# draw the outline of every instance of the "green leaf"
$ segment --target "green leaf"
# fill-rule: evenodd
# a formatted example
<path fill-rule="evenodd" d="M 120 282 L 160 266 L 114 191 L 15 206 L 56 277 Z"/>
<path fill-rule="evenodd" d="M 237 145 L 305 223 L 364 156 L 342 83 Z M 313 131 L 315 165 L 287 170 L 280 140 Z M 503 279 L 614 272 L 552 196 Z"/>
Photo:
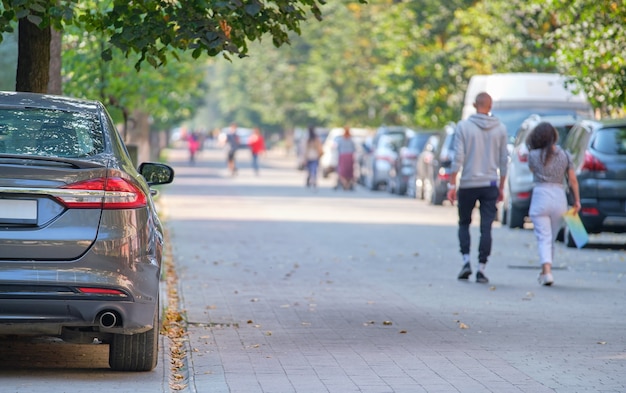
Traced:
<path fill-rule="evenodd" d="M 27 20 L 34 24 L 38 26 L 42 23 L 43 19 L 40 16 L 32 14 L 30 14 L 26 16 Z"/>
<path fill-rule="evenodd" d="M 107 62 L 112 60 L 112 52 L 111 48 L 107 48 L 101 52 L 101 60 Z"/>

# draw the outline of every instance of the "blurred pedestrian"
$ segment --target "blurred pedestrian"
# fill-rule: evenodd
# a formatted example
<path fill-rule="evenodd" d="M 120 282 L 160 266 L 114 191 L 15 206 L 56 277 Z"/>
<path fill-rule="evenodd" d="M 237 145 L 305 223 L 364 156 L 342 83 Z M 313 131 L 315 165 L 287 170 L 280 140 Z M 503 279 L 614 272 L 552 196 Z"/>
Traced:
<path fill-rule="evenodd" d="M 314 126 L 309 126 L 308 131 L 308 136 L 305 142 L 303 151 L 304 161 L 304 165 L 307 171 L 306 186 L 316 189 L 317 185 L 317 172 L 320 158 L 323 154 L 323 147 L 320 139 L 316 133 Z"/>
<path fill-rule="evenodd" d="M 227 161 L 228 167 L 230 172 L 233 176 L 237 174 L 236 158 L 235 156 L 237 151 L 239 147 L 239 137 L 237 134 L 237 125 L 234 123 L 232 123 L 226 136 L 227 154 Z"/>
<path fill-rule="evenodd" d="M 553 260 L 556 237 L 563 223 L 563 216 L 568 209 L 568 205 L 563 185 L 566 177 L 573 193 L 574 201 L 573 208 L 578 212 L 581 207 L 579 193 L 579 188 L 571 156 L 557 145 L 558 137 L 558 132 L 549 122 L 543 122 L 538 124 L 528 137 L 526 143 L 529 149 L 528 165 L 533 175 L 534 184 L 529 211 L 529 215 L 533 223 L 542 270 L 538 277 L 539 285 L 551 286 L 554 281 L 551 269 Z"/>
<path fill-rule="evenodd" d="M 354 157 L 356 150 L 356 146 L 351 136 L 350 130 L 349 126 L 345 126 L 343 136 L 337 139 L 337 143 L 338 163 L 337 167 L 338 181 L 337 185 L 335 189 L 341 187 L 345 190 L 354 190 Z"/>
<path fill-rule="evenodd" d="M 458 235 L 463 266 L 457 278 L 466 281 L 472 273 L 470 261 L 470 227 L 473 209 L 478 201 L 480 216 L 480 237 L 478 251 L 478 269 L 475 282 L 482 283 L 490 282 L 484 272 L 492 246 L 491 229 L 497 212 L 496 203 L 501 200 L 507 168 L 508 157 L 506 128 L 499 119 L 490 115 L 492 100 L 490 95 L 483 92 L 476 96 L 474 104 L 477 113 L 458 123 L 455 132 L 454 150 L 455 154 L 452 164 L 448 195 L 448 199 L 452 202 L 457 199 L 459 222 Z M 457 191 L 457 173 L 462 172 Z"/>
<path fill-rule="evenodd" d="M 258 157 L 261 153 L 265 151 L 265 141 L 263 136 L 259 128 L 254 128 L 253 132 L 248 141 L 250 148 L 252 156 L 252 164 L 255 174 L 259 176 L 259 166 Z"/>
<path fill-rule="evenodd" d="M 198 133 L 194 132 L 191 132 L 187 137 L 188 148 L 189 154 L 189 161 L 192 166 L 195 162 L 195 157 L 197 152 L 198 152 L 200 145 L 200 139 Z"/>

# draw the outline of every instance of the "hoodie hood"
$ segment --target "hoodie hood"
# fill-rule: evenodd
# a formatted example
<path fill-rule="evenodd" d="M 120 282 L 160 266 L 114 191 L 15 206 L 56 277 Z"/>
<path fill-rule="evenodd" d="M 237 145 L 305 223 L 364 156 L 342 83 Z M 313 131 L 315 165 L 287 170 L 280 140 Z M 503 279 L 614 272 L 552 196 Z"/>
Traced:
<path fill-rule="evenodd" d="M 475 124 L 484 131 L 488 131 L 500 126 L 501 123 L 499 119 L 495 117 L 483 114 L 472 114 L 467 120 Z"/>

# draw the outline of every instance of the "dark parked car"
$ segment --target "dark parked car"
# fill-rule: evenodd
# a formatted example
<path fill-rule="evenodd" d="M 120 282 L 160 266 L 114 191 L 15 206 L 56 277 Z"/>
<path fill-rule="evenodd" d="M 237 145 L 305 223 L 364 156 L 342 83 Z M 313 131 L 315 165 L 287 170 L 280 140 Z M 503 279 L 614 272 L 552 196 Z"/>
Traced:
<path fill-rule="evenodd" d="M 109 345 L 109 364 L 114 370 L 145 371 L 153 369 L 158 361 L 159 310 L 159 282 L 163 244 L 162 228 L 153 203 L 151 185 L 171 183 L 175 172 L 169 166 L 157 163 L 144 163 L 136 170 L 124 144 L 104 106 L 100 102 L 29 93 L 0 92 L 0 335 L 54 336 L 70 342 L 92 344 L 96 339 Z"/>
<path fill-rule="evenodd" d="M 502 203 L 498 210 L 498 218 L 502 225 L 506 225 L 512 228 L 522 228 L 528 214 L 533 186 L 533 176 L 528 166 L 528 149 L 526 143 L 527 137 L 540 122 L 548 122 L 556 128 L 559 134 L 559 142 L 561 146 L 568 133 L 578 119 L 572 115 L 549 116 L 532 115 L 524 121 L 517 132 L 511 155 L 509 161 Z"/>
<path fill-rule="evenodd" d="M 388 182 L 391 169 L 394 164 L 399 153 L 400 147 L 404 145 L 409 128 L 401 126 L 383 126 L 378 129 L 372 140 L 363 144 L 363 152 L 359 159 L 359 182 L 370 190 L 378 190 L 382 185 L 386 186 Z"/>
<path fill-rule="evenodd" d="M 422 161 L 423 171 L 426 174 L 422 182 L 425 183 L 424 191 L 425 191 L 424 199 L 435 205 L 442 205 L 447 197 L 448 187 L 451 170 L 451 163 L 454 156 L 453 146 L 454 142 L 455 123 L 448 123 L 440 134 L 440 138 L 433 155 L 432 159 Z"/>
<path fill-rule="evenodd" d="M 409 188 L 410 182 L 414 186 L 417 157 L 424 147 L 429 137 L 434 134 L 432 132 L 407 130 L 408 137 L 403 145 L 400 149 L 389 175 L 389 181 L 387 185 L 387 190 L 391 193 L 396 193 L 402 195 L 406 194 Z"/>
<path fill-rule="evenodd" d="M 563 144 L 563 148 L 571 154 L 576 170 L 580 191 L 581 205 L 580 218 L 588 233 L 598 233 L 605 232 L 622 233 L 626 232 L 626 117 L 625 119 L 600 121 L 583 120 L 576 123 L 572 128 Z M 575 247 L 572 237 L 568 233 L 567 228 L 563 228 L 562 236 L 558 237 L 564 240 L 569 247 Z"/>

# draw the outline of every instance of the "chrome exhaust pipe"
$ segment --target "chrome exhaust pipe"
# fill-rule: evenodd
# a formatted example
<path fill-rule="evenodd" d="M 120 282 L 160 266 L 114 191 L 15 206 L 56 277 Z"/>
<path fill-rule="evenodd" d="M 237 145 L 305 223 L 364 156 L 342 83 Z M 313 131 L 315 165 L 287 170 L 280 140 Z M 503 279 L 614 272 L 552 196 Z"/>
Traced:
<path fill-rule="evenodd" d="M 111 328 L 117 325 L 118 323 L 118 317 L 116 313 L 112 311 L 106 311 L 101 313 L 98 319 L 98 324 L 99 322 L 100 327 L 107 328 Z"/>

